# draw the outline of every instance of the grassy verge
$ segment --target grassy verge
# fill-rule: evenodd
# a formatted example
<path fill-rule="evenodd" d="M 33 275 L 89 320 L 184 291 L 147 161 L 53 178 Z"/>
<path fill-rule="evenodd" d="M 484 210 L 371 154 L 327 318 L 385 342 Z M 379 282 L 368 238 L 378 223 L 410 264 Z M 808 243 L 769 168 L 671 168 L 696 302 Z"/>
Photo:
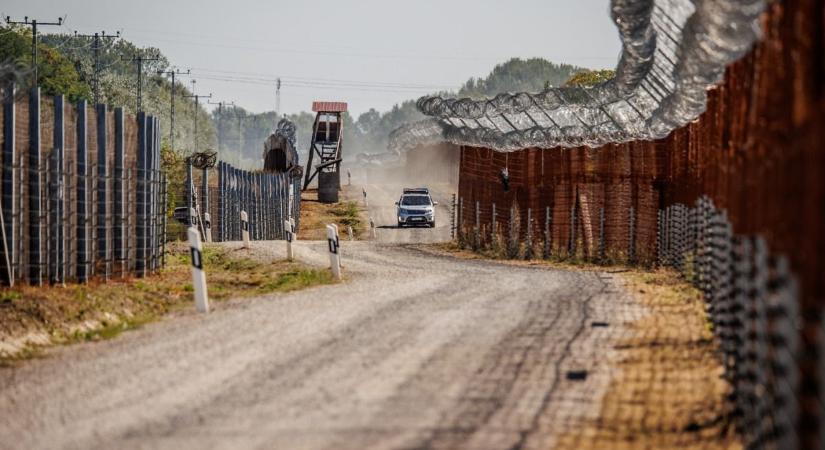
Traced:
<path fill-rule="evenodd" d="M 102 283 L 95 281 L 85 285 L 68 285 L 64 287 L 36 287 L 22 286 L 0 290 L 0 365 L 6 365 L 18 360 L 34 356 L 46 346 L 111 338 L 126 330 L 133 329 L 177 310 L 193 308 L 193 299 L 188 247 L 184 245 L 172 245 L 167 260 L 167 265 L 159 274 L 143 279 L 123 279 Z M 218 247 L 208 246 L 203 253 L 211 302 L 218 302 L 231 298 L 247 297 L 276 292 L 285 292 L 333 282 L 327 270 L 311 268 L 300 263 L 284 261 L 260 262 L 245 258 L 242 254 Z"/>
<path fill-rule="evenodd" d="M 705 311 L 705 305 L 700 293 L 675 272 L 670 270 L 646 271 L 632 270 L 621 274 L 626 286 L 645 307 L 647 314 L 628 325 L 629 334 L 614 345 L 617 371 L 602 402 L 598 419 L 582 425 L 561 436 L 555 448 L 615 449 L 620 448 L 695 449 L 741 449 L 741 443 L 727 420 L 726 397 L 732 389 L 722 376 L 723 370 Z"/>
<path fill-rule="evenodd" d="M 347 239 L 347 226 L 352 227 L 355 239 L 361 239 L 367 230 L 367 222 L 364 218 L 365 212 L 359 202 L 355 200 L 343 200 L 337 203 L 325 204 L 317 201 L 317 191 L 309 190 L 303 193 L 301 209 L 301 225 L 298 236 L 299 240 L 322 240 L 326 239 L 325 225 L 334 223 L 338 225 L 342 239 Z M 341 198 L 348 198 L 347 193 L 343 191 Z"/>

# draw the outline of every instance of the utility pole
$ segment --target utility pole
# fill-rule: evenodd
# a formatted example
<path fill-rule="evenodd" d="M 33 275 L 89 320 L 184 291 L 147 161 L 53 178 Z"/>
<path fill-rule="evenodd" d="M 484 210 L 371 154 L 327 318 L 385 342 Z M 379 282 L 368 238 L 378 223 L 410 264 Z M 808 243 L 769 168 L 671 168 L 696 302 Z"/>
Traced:
<path fill-rule="evenodd" d="M 190 75 L 191 70 L 184 72 L 174 69 L 170 71 L 166 71 L 158 70 L 157 73 L 159 76 L 166 75 L 171 75 L 171 103 L 170 126 L 170 145 L 173 150 L 175 150 L 174 141 L 174 129 L 175 107 L 176 85 L 175 79 L 176 75 Z"/>
<path fill-rule="evenodd" d="M 122 57 L 122 61 L 128 61 L 136 63 L 137 69 L 137 103 L 136 112 L 138 113 L 142 111 L 142 104 L 143 64 L 144 62 L 159 61 L 160 58 L 156 55 L 151 57 L 138 56 L 134 56 L 131 58 Z"/>
<path fill-rule="evenodd" d="M 6 16 L 6 23 L 10 25 L 23 25 L 30 26 L 32 30 L 32 60 L 33 78 L 35 87 L 39 85 L 37 61 L 38 57 L 38 51 L 37 47 L 38 41 L 37 37 L 38 35 L 38 25 L 45 26 L 61 26 L 63 23 L 63 18 L 58 18 L 58 22 L 41 22 L 34 20 L 29 21 L 28 15 L 24 17 L 24 21 L 12 21 L 10 16 Z"/>
<path fill-rule="evenodd" d="M 281 78 L 279 77 L 277 78 L 276 87 L 276 125 L 277 127 L 277 122 L 280 118 L 280 114 L 281 92 Z"/>
<path fill-rule="evenodd" d="M 79 34 L 75 30 L 74 37 L 93 38 L 93 55 L 94 60 L 93 79 L 93 88 L 94 104 L 96 105 L 100 103 L 99 83 L 100 71 L 100 62 L 99 60 L 100 56 L 101 40 L 106 39 L 116 39 L 120 37 L 120 33 L 119 31 L 114 35 L 109 35 L 104 31 L 97 33 L 97 32 L 92 35 L 83 35 Z"/>
<path fill-rule="evenodd" d="M 223 117 L 223 106 L 235 106 L 234 102 L 214 102 L 208 101 L 208 104 L 218 105 L 218 152 L 218 156 L 223 155 L 222 151 L 223 135 L 222 123 Z"/>
<path fill-rule="evenodd" d="M 243 148 L 244 144 L 242 126 L 242 119 L 245 119 L 240 114 L 236 114 L 238 122 L 238 130 L 239 134 L 238 137 L 238 151 L 237 156 L 236 167 L 240 167 L 241 161 L 241 156 L 243 152 Z"/>
<path fill-rule="evenodd" d="M 195 90 L 196 80 L 192 80 L 192 95 L 185 96 L 185 98 L 193 98 L 195 107 L 193 117 L 194 123 L 193 148 L 192 153 L 197 152 L 198 142 L 198 119 L 199 99 L 204 98 L 208 99 L 213 97 L 211 92 L 209 95 L 199 95 L 195 94 Z"/>

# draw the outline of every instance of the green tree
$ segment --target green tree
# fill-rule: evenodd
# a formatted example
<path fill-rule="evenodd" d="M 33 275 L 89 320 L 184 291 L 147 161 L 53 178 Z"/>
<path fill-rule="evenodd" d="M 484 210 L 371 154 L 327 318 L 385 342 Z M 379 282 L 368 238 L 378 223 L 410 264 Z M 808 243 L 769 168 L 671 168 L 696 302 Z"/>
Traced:
<path fill-rule="evenodd" d="M 584 70 L 573 75 L 566 81 L 564 85 L 570 87 L 588 87 L 603 83 L 615 77 L 615 71 L 611 70 Z"/>
<path fill-rule="evenodd" d="M 64 95 L 71 101 L 91 98 L 91 91 L 88 83 L 84 82 L 72 61 L 55 49 L 43 42 L 38 42 L 38 79 L 43 95 Z M 31 47 L 31 31 L 25 28 L 11 27 L 0 27 L 0 61 L 14 64 L 25 67 L 31 67 L 32 62 Z"/>
<path fill-rule="evenodd" d="M 490 97 L 505 92 L 537 92 L 552 87 L 560 86 L 574 74 L 587 69 L 567 64 L 557 64 L 541 58 L 534 58 L 526 59 L 514 58 L 502 64 L 496 65 L 486 78 L 471 78 L 458 90 L 458 96 L 475 98 Z"/>

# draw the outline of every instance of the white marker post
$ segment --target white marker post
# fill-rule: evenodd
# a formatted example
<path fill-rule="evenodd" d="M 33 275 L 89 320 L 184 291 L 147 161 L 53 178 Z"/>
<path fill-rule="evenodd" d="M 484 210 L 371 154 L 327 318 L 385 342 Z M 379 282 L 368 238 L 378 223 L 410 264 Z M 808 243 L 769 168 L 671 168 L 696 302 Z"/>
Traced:
<path fill-rule="evenodd" d="M 211 243 L 212 241 L 211 221 L 211 217 L 209 213 L 204 213 L 204 217 L 205 233 L 206 234 L 205 239 L 207 243 Z"/>
<path fill-rule="evenodd" d="M 338 243 L 335 228 L 331 225 L 327 225 L 327 233 L 328 247 L 330 254 L 330 266 L 332 273 L 334 279 L 339 280 L 341 279 L 340 261 L 338 250 Z"/>
<path fill-rule="evenodd" d="M 354 236 L 352 227 L 351 226 L 347 226 L 347 229 L 349 240 L 352 241 L 354 240 Z"/>
<path fill-rule="evenodd" d="M 339 266 L 341 266 L 341 257 L 342 255 L 340 246 L 339 231 L 337 224 L 331 224 L 334 230 L 335 234 L 335 239 L 338 257 L 339 262 Z"/>
<path fill-rule="evenodd" d="M 290 182 L 288 186 L 288 209 L 287 214 L 289 218 L 293 217 L 294 205 L 293 207 L 294 201 L 294 187 L 293 183 Z"/>
<path fill-rule="evenodd" d="M 241 211 L 240 213 L 242 233 L 243 244 L 243 248 L 249 248 L 249 227 L 248 216 L 246 211 Z"/>
<path fill-rule="evenodd" d="M 203 269 L 202 250 L 202 245 L 198 229 L 194 227 L 188 228 L 188 237 L 190 244 L 190 250 L 192 269 L 193 284 L 195 301 L 197 311 L 201 313 L 209 313 L 209 307 L 206 280 L 205 273 Z"/>
<path fill-rule="evenodd" d="M 365 188 L 362 188 L 362 190 L 364 201 L 364 206 L 368 208 L 367 192 L 366 192 Z"/>
<path fill-rule="evenodd" d="M 376 228 L 374 220 L 370 217 L 369 219 L 370 225 L 370 234 L 372 239 L 376 239 Z"/>
<path fill-rule="evenodd" d="M 198 219 L 198 215 L 195 208 L 191 206 L 190 210 L 189 225 L 191 227 L 195 227 L 197 230 L 199 220 Z"/>
<path fill-rule="evenodd" d="M 287 259 L 291 261 L 294 259 L 294 255 L 293 242 L 295 240 L 294 229 L 294 221 L 284 221 L 285 232 L 287 253 Z"/>

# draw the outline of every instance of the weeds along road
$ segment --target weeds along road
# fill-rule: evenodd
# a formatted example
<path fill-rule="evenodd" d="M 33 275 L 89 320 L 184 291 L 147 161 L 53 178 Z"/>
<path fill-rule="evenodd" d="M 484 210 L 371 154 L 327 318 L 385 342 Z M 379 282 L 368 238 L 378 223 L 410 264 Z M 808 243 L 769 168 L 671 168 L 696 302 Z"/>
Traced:
<path fill-rule="evenodd" d="M 645 314 L 616 279 L 605 273 L 560 271 L 440 257 L 422 249 L 378 242 L 341 242 L 346 283 L 220 305 L 214 313 L 204 316 L 188 313 L 103 342 L 83 344 L 54 351 L 51 355 L 0 371 L 0 448 L 353 448 L 549 448 L 557 435 L 574 427 L 580 419 L 596 417 L 609 380 L 612 342 L 629 331 L 624 324 Z M 299 242 L 296 250 L 301 260 L 327 264 L 326 242 Z M 284 252 L 283 242 L 257 242 L 249 252 L 255 258 L 281 258 Z M 608 327 L 592 327 L 594 321 L 610 323 Z"/>

